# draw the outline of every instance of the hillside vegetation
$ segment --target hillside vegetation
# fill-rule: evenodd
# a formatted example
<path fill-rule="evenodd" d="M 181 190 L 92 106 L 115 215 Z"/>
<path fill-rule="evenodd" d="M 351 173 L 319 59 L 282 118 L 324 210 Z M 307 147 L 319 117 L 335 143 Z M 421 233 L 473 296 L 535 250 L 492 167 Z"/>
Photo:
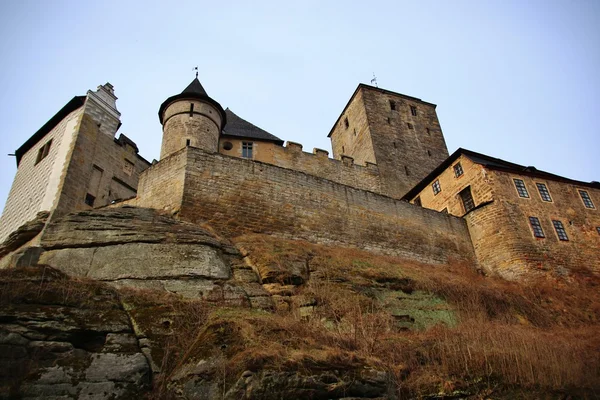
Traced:
<path fill-rule="evenodd" d="M 352 249 L 279 239 L 263 235 L 246 235 L 233 240 L 274 301 L 272 309 L 256 309 L 224 302 L 186 299 L 165 292 L 145 289 L 118 289 L 83 278 L 71 278 L 47 266 L 3 270 L 0 274 L 0 306 L 3 337 L 14 355 L 19 345 L 31 353 L 31 344 L 6 341 L 16 332 L 25 337 L 37 335 L 37 362 L 18 362 L 18 368 L 3 371 L 3 393 L 34 393 L 42 377 L 40 369 L 70 364 L 72 377 L 85 377 L 96 386 L 93 376 L 103 375 L 102 384 L 118 387 L 125 396 L 140 390 L 150 399 L 201 398 L 254 399 L 311 398 L 318 399 L 341 398 L 471 398 L 475 399 L 592 398 L 600 397 L 600 279 L 582 269 L 566 277 L 555 277 L 519 284 L 481 275 L 470 264 L 429 265 Z M 135 361 L 142 352 L 152 365 L 145 370 L 137 364 L 121 374 L 135 378 L 115 378 L 107 371 L 98 372 L 96 359 L 106 352 Z M 115 348 L 115 335 L 137 338 L 137 343 L 119 341 Z M 56 350 L 57 341 L 72 343 L 70 350 Z M 6 352 L 1 358 L 6 366 L 11 355 Z M 92 313 L 75 311 L 97 309 Z"/>

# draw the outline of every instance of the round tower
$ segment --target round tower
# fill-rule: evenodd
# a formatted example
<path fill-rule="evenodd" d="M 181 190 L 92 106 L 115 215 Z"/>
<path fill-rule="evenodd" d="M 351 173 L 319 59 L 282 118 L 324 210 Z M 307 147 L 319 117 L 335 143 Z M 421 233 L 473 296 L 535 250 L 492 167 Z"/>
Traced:
<path fill-rule="evenodd" d="M 163 159 L 187 146 L 191 146 L 212 152 L 217 152 L 220 132 L 226 123 L 226 114 L 220 104 L 208 96 L 197 77 L 180 94 L 172 96 L 163 102 L 158 112 L 160 121 L 163 127 L 163 135 L 160 158 Z"/>

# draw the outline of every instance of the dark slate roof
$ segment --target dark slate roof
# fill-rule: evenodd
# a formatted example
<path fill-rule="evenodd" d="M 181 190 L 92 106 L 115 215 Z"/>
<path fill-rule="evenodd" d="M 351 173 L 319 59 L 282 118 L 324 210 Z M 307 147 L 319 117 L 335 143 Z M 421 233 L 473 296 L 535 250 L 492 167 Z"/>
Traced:
<path fill-rule="evenodd" d="M 463 155 L 478 164 L 485 166 L 486 168 L 528 176 L 562 182 L 580 186 L 590 187 L 600 189 L 600 183 L 595 181 L 589 182 L 585 182 L 574 180 L 547 172 L 538 169 L 532 166 L 525 166 L 489 156 L 462 148 L 458 149 L 401 198 L 404 200 L 410 201 L 462 155 Z"/>
<path fill-rule="evenodd" d="M 182 92 L 183 93 L 196 93 L 201 94 L 205 96 L 208 96 L 205 90 L 198 79 L 199 78 L 195 78 Z"/>
<path fill-rule="evenodd" d="M 176 101 L 181 100 L 197 99 L 198 100 L 204 101 L 214 106 L 220 113 L 223 121 L 222 126 L 225 126 L 227 122 L 227 118 L 225 112 L 219 103 L 207 95 L 207 94 L 197 77 L 181 92 L 181 93 L 170 97 L 163 102 L 160 107 L 158 113 L 160 123 L 163 124 L 163 114 L 168 105 Z"/>
<path fill-rule="evenodd" d="M 222 134 L 228 136 L 253 139 L 273 142 L 279 145 L 283 145 L 283 140 L 282 140 L 260 128 L 241 118 L 234 113 L 228 108 L 225 111 L 227 118 L 227 124 L 223 130 Z"/>
<path fill-rule="evenodd" d="M 23 144 L 15 151 L 17 166 L 19 166 L 22 156 L 37 143 L 67 116 L 72 112 L 83 106 L 85 102 L 86 96 L 77 96 L 72 99 L 60 110 Z"/>

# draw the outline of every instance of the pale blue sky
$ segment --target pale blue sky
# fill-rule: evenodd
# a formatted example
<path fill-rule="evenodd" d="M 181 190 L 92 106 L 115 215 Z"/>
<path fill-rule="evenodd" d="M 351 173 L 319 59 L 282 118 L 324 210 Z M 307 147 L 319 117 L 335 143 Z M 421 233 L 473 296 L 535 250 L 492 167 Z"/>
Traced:
<path fill-rule="evenodd" d="M 3 206 L 17 167 L 11 154 L 71 98 L 108 81 L 114 84 L 123 124 L 120 130 L 137 143 L 143 156 L 150 160 L 159 156 L 161 130 L 156 112 L 163 100 L 181 91 L 193 78 L 193 66 L 199 65 L 201 83 L 214 99 L 253 123 L 283 139 L 302 143 L 308 152 L 314 147 L 329 149 L 328 132 L 359 82 L 368 83 L 375 71 L 380 87 L 435 103 L 450 153 L 459 146 L 582 181 L 600 180 L 600 1 L 380 1 L 224 2 L 40 1 L 4 1 L 0 6 L 0 119 L 3 124 L 0 143 L 0 210 Z"/>

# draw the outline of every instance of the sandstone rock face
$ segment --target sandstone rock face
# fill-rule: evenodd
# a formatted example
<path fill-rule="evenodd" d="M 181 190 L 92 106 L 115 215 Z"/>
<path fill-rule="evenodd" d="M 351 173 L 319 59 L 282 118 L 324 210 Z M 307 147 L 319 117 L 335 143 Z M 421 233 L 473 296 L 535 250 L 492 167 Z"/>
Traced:
<path fill-rule="evenodd" d="M 136 398 L 149 389 L 150 377 L 150 365 L 140 348 L 127 314 L 122 309 L 115 292 L 93 284 L 75 285 L 56 271 L 41 267 L 13 270 L 8 278 L 0 279 L 0 289 L 3 294 L 0 311 L 0 398 L 121 399 Z"/>
<path fill-rule="evenodd" d="M 207 230 L 192 224 L 179 222 L 168 216 L 162 215 L 151 209 L 124 207 L 88 211 L 71 214 L 49 224 L 40 240 L 40 248 L 26 249 L 19 259 L 20 265 L 29 265 L 37 262 L 57 268 L 71 276 L 86 277 L 109 283 L 117 287 L 132 287 L 163 290 L 191 298 L 202 298 L 215 301 L 226 300 L 230 303 L 261 308 L 273 308 L 270 296 L 262 287 L 257 276 L 243 260 L 238 251 L 226 241 L 218 238 Z"/>

